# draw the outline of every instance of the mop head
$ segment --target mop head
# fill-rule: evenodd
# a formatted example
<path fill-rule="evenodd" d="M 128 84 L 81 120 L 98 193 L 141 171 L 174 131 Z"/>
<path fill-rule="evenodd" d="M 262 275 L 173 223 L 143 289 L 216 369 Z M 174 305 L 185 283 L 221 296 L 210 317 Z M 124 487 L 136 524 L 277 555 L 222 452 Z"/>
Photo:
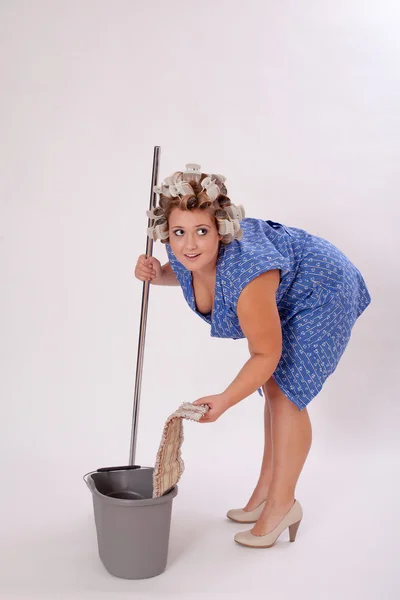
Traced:
<path fill-rule="evenodd" d="M 199 421 L 203 415 L 207 413 L 209 409 L 209 405 L 194 405 L 190 403 L 183 403 L 175 412 L 170 415 L 165 423 L 159 449 L 157 453 L 156 462 L 153 474 L 153 498 L 161 496 L 175 486 L 179 480 L 184 470 L 184 463 L 181 456 L 181 447 L 184 439 L 183 428 L 183 419 L 187 419 L 195 421 Z"/>

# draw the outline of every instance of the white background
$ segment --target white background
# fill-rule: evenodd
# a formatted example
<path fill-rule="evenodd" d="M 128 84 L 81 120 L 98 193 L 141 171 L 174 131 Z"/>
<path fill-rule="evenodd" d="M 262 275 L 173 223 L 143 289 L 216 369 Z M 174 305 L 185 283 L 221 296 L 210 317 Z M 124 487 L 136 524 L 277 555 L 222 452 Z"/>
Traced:
<path fill-rule="evenodd" d="M 397 234 L 400 145 L 400 5 L 394 0 L 288 0 L 210 1 L 1 0 L 0 4 L 1 218 L 1 473 L 0 598 L 60 598 L 141 597 L 145 594 L 245 598 L 397 598 L 400 590 L 394 563 L 398 547 L 397 493 L 399 392 L 396 376 L 398 365 L 399 244 Z M 263 400 L 255 393 L 211 424 L 185 423 L 184 459 L 186 467 L 173 508 L 168 566 L 164 574 L 151 580 L 127 581 L 109 576 L 98 559 L 91 496 L 81 475 L 98 467 L 128 463 L 142 284 L 132 276 L 137 257 L 145 250 L 153 145 L 161 145 L 160 179 L 194 161 L 206 172 L 224 173 L 232 202 L 244 204 L 248 216 L 278 221 L 325 237 L 346 253 L 365 277 L 373 302 L 355 325 L 350 343 L 338 368 L 308 408 L 313 427 L 313 445 L 296 489 L 305 513 L 295 544 L 289 544 L 286 531 L 271 550 L 251 550 L 234 544 L 233 535 L 244 527 L 224 519 L 227 509 L 245 505 L 258 478 L 263 446 Z M 153 466 L 165 418 L 183 402 L 223 391 L 248 358 L 246 341 L 210 339 L 208 326 L 190 311 L 179 288 L 151 287 L 136 463 Z M 153 253 L 165 263 L 165 248 L 156 243 Z"/>

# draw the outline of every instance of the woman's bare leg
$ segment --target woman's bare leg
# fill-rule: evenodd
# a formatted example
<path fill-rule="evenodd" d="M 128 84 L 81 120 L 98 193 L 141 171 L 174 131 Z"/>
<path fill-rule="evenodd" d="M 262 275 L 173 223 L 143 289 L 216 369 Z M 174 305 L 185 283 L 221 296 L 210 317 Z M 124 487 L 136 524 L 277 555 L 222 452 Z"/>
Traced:
<path fill-rule="evenodd" d="M 271 425 L 271 415 L 266 384 L 263 387 L 263 392 L 265 397 L 264 418 L 264 451 L 260 473 L 258 481 L 253 493 L 244 509 L 247 511 L 252 511 L 262 503 L 266 499 L 272 476 L 272 457 L 273 451 Z"/>
<path fill-rule="evenodd" d="M 262 513 L 252 530 L 255 535 L 265 535 L 275 528 L 292 506 L 295 498 L 295 488 L 310 448 L 312 440 L 312 432 L 310 419 L 306 408 L 300 411 L 297 406 L 286 397 L 272 378 L 267 383 L 271 420 L 273 449 L 272 476 L 268 492 L 267 501 Z"/>

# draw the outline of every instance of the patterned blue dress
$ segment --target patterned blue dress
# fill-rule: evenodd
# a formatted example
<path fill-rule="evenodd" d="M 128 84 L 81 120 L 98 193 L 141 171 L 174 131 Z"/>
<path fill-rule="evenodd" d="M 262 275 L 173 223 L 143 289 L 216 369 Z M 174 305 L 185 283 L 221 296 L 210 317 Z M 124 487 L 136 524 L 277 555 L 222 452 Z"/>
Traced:
<path fill-rule="evenodd" d="M 178 261 L 167 242 L 166 247 L 171 267 L 177 277 L 186 300 L 192 310 L 211 326 L 211 337 L 238 339 L 245 337 L 240 327 L 236 307 L 239 296 L 244 287 L 257 276 L 272 269 L 280 269 L 280 283 L 276 293 L 276 300 L 282 328 L 282 354 L 273 377 L 284 394 L 301 410 L 319 393 L 325 381 L 334 371 L 348 343 L 354 323 L 370 303 L 371 298 L 361 273 L 341 251 L 328 241 L 295 227 L 290 227 L 268 220 L 246 218 L 240 223 L 244 234 L 240 241 L 236 240 L 227 245 L 220 243 L 216 267 L 215 293 L 213 311 L 207 314 L 200 313 L 196 308 L 191 272 Z"/>

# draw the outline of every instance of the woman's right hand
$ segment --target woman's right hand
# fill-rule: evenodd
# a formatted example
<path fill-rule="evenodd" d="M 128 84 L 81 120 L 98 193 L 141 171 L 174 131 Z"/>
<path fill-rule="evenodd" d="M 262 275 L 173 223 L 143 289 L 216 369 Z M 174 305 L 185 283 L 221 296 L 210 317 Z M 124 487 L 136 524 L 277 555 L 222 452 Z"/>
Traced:
<path fill-rule="evenodd" d="M 134 273 L 136 278 L 142 281 L 149 281 L 153 284 L 160 284 L 163 274 L 162 267 L 160 261 L 152 256 L 148 257 L 144 254 L 139 256 L 137 262 Z"/>

